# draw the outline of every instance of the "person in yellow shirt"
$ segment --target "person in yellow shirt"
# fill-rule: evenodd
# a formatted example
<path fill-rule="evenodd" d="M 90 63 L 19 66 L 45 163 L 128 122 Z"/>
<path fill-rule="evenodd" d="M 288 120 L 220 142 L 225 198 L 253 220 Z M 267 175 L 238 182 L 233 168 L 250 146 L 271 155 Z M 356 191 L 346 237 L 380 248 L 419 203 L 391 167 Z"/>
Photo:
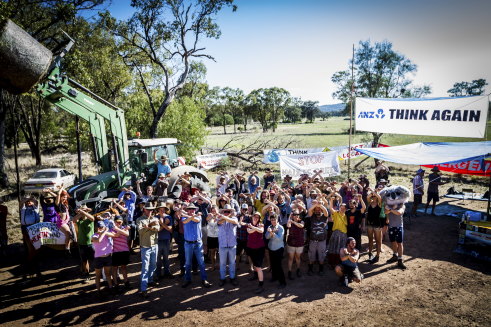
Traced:
<path fill-rule="evenodd" d="M 333 232 L 327 249 L 328 253 L 328 261 L 329 265 L 333 268 L 340 262 L 339 253 L 341 248 L 345 246 L 347 238 L 347 229 L 346 204 L 342 202 L 342 197 L 338 194 L 340 193 L 336 193 L 331 196 L 329 200 L 329 204 L 328 208 L 330 213 L 333 224 L 332 230 Z M 334 203 L 335 199 L 340 203 L 339 210 L 334 209 Z"/>

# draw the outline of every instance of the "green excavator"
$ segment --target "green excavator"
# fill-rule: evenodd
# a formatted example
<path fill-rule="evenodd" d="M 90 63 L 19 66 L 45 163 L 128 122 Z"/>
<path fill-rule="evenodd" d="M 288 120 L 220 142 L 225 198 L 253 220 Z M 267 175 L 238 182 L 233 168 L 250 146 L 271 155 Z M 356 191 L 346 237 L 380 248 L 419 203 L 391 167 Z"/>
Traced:
<path fill-rule="evenodd" d="M 31 91 L 34 87 L 36 92 L 57 107 L 88 122 L 95 161 L 100 174 L 85 179 L 68 190 L 76 205 L 84 204 L 97 208 L 105 198 L 115 197 L 123 186 L 135 186 L 137 179 L 144 180 L 148 185 L 157 178 L 157 168 L 154 159 L 165 155 L 172 170 L 169 180 L 168 193 L 169 197 L 178 197 L 181 190 L 179 178 L 187 172 L 191 177 L 191 186 L 209 192 L 207 173 L 194 167 L 185 165 L 178 156 L 177 147 L 181 141 L 171 138 L 145 139 L 127 139 L 127 132 L 124 111 L 98 96 L 85 87 L 60 72 L 60 62 L 75 42 L 65 34 L 66 41 L 53 53 L 38 42 L 22 29 L 10 20 L 2 20 L 0 24 L 0 62 L 3 66 L 0 70 L 0 87 L 13 94 L 20 94 Z M 110 129 L 110 134 L 106 134 L 106 123 Z"/>

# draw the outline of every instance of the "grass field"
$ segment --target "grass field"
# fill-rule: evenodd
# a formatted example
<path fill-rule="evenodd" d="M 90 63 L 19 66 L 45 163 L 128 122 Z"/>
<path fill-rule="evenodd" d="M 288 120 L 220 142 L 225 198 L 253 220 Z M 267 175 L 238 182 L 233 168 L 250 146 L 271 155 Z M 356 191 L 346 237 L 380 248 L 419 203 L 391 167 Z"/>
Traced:
<path fill-rule="evenodd" d="M 225 144 L 231 139 L 237 139 L 239 144 L 247 144 L 259 137 L 269 138 L 270 139 L 275 137 L 285 139 L 293 138 L 295 142 L 295 147 L 302 148 L 338 146 L 348 145 L 348 139 L 349 121 L 342 117 L 334 117 L 325 121 L 317 120 L 312 124 L 298 123 L 300 124 L 280 124 L 275 132 L 262 133 L 262 130 L 259 124 L 253 124 L 248 127 L 248 132 L 233 134 L 233 126 L 227 126 L 227 134 L 223 134 L 223 127 L 214 127 L 208 129 L 210 133 L 207 137 L 205 147 L 214 148 L 219 148 Z M 384 134 L 379 142 L 393 146 L 413 143 L 418 142 L 460 142 L 483 141 L 483 139 L 464 138 L 454 137 L 444 137 L 394 134 Z M 372 140 L 371 133 L 355 131 L 352 140 L 352 144 L 367 142 Z M 490 140 L 491 123 L 489 120 L 487 126 L 486 140 Z"/>

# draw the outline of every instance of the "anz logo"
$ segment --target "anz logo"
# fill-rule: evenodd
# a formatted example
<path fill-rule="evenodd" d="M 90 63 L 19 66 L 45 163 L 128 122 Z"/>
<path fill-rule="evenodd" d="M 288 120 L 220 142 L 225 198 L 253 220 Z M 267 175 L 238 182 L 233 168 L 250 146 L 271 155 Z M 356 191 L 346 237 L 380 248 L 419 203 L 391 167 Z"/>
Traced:
<path fill-rule="evenodd" d="M 379 109 L 375 112 L 376 111 L 364 111 L 360 112 L 357 118 L 383 119 L 385 116 L 384 111 L 383 109 Z"/>

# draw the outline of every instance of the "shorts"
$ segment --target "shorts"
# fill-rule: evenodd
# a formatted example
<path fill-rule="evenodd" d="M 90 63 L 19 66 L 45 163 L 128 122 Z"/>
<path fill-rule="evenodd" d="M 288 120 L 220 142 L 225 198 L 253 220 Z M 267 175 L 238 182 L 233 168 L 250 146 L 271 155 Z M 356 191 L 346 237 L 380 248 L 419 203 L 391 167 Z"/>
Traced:
<path fill-rule="evenodd" d="M 287 248 L 287 253 L 290 254 L 294 254 L 294 253 L 298 254 L 302 254 L 303 252 L 304 247 L 303 246 L 299 247 L 295 247 L 288 245 Z"/>
<path fill-rule="evenodd" d="M 94 258 L 94 251 L 92 246 L 90 245 L 80 245 L 79 243 L 78 248 L 79 246 L 79 252 L 81 261 L 85 262 L 86 261 L 92 261 Z"/>
<path fill-rule="evenodd" d="M 218 237 L 207 237 L 207 245 L 208 249 L 217 249 L 218 247 Z"/>
<path fill-rule="evenodd" d="M 112 266 L 115 267 L 121 266 L 125 266 L 129 264 L 129 259 L 130 255 L 129 251 L 123 251 L 121 252 L 113 252 L 112 257 Z"/>
<path fill-rule="evenodd" d="M 428 193 L 427 196 L 427 203 L 429 203 L 431 201 L 438 202 L 439 200 L 439 194 L 437 193 Z"/>
<path fill-rule="evenodd" d="M 390 243 L 391 242 L 403 243 L 403 237 L 404 233 L 403 231 L 403 227 L 390 227 L 388 231 Z"/>
<path fill-rule="evenodd" d="M 101 269 L 104 267 L 111 267 L 112 265 L 112 256 L 110 255 L 103 257 L 98 257 L 94 258 L 94 262 L 93 262 L 95 270 L 96 269 Z"/>
<path fill-rule="evenodd" d="M 264 247 L 260 247 L 262 248 L 254 249 L 248 248 L 247 253 L 248 251 L 248 254 L 251 258 L 252 262 L 255 268 L 256 267 L 261 268 L 262 266 L 265 252 L 265 248 Z"/>
<path fill-rule="evenodd" d="M 246 244 L 247 246 L 247 240 L 241 240 L 237 239 L 236 253 L 237 255 L 242 253 L 244 250 L 247 254 L 247 249 Z"/>
<path fill-rule="evenodd" d="M 413 206 L 414 205 L 418 205 L 422 203 L 422 201 L 423 195 L 421 194 L 414 194 Z"/>
<path fill-rule="evenodd" d="M 342 271 L 350 280 L 354 278 L 360 280 L 363 278 L 361 273 L 359 270 L 358 266 L 354 267 L 342 264 L 340 266 L 342 270 Z"/>
<path fill-rule="evenodd" d="M 308 254 L 310 263 L 318 260 L 320 262 L 324 262 L 324 261 L 326 254 L 326 241 L 324 240 L 319 241 L 311 240 L 310 239 Z"/>

